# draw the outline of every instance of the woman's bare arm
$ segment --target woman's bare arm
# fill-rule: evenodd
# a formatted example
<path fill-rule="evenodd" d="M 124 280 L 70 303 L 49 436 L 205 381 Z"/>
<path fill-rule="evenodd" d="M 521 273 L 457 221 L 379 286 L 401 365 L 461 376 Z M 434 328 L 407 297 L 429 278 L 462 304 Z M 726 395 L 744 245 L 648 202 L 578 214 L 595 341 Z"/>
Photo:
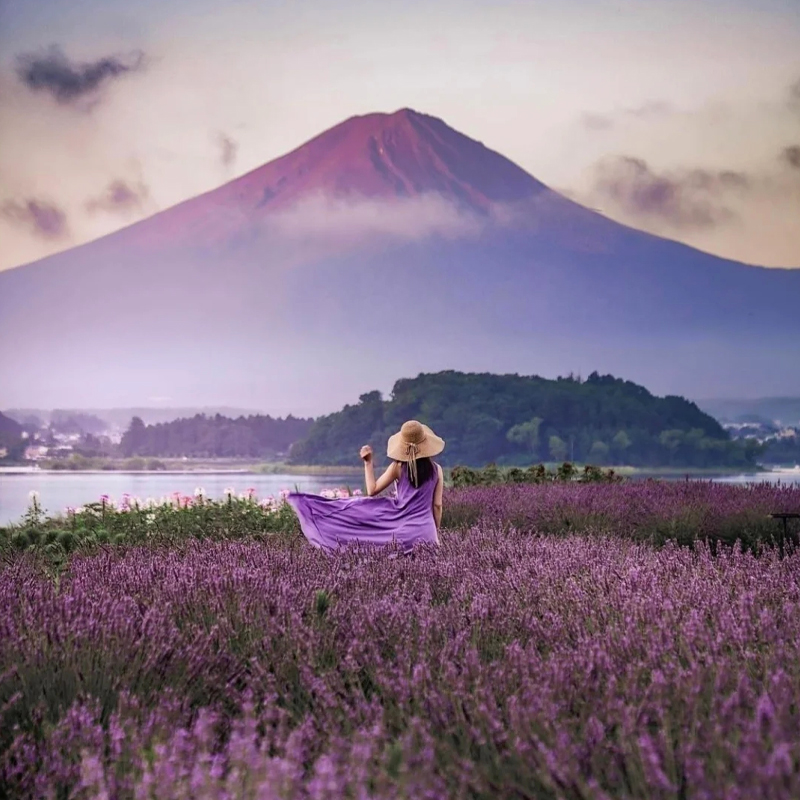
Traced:
<path fill-rule="evenodd" d="M 365 482 L 368 496 L 372 497 L 383 491 L 393 482 L 399 478 L 399 466 L 398 462 L 393 462 L 377 480 L 375 479 L 371 448 L 365 446 L 361 451 L 360 456 L 364 460 L 365 472 Z"/>
<path fill-rule="evenodd" d="M 444 484 L 442 467 L 437 464 L 437 484 L 434 492 L 433 501 L 433 510 L 434 518 L 437 530 L 439 530 L 441 526 L 442 513 L 443 507 L 443 492 Z"/>

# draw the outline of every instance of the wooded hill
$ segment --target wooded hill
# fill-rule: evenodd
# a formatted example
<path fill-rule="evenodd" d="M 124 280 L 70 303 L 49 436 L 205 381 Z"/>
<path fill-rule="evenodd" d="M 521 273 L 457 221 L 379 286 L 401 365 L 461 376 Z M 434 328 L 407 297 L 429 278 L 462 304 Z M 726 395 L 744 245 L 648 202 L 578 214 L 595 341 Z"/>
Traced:
<path fill-rule="evenodd" d="M 207 416 L 199 414 L 194 417 L 146 426 L 140 417 L 134 417 L 120 444 L 120 453 L 125 456 L 182 457 L 242 457 L 269 458 L 287 454 L 291 444 L 306 435 L 312 426 L 312 420 L 295 418 L 290 415 L 285 418 L 273 418 L 267 415 L 254 415 L 232 419 L 221 415 Z"/>
<path fill-rule="evenodd" d="M 524 465 L 545 461 L 646 466 L 753 466 L 760 447 L 753 441 L 733 442 L 718 422 L 691 402 L 679 396 L 655 397 L 643 386 L 608 375 L 591 374 L 585 381 L 571 376 L 553 380 L 515 375 L 474 374 L 446 371 L 397 381 L 388 401 L 376 390 L 362 395 L 358 403 L 316 420 L 305 438 L 293 445 L 289 456 L 292 463 L 342 465 L 357 462 L 359 446 L 370 443 L 382 462 L 388 436 L 397 431 L 404 420 L 413 418 L 429 424 L 448 444 L 440 459 L 441 464 L 479 466 L 489 463 Z"/>
<path fill-rule="evenodd" d="M 22 437 L 23 429 L 17 422 L 0 412 L 0 452 L 0 460 L 13 460 L 22 458 L 25 443 Z"/>

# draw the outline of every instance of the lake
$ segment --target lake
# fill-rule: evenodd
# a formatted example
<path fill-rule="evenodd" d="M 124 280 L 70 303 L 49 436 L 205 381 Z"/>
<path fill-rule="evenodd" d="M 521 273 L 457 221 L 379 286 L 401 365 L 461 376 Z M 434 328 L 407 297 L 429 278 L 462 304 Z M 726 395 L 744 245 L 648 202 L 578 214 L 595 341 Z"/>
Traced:
<path fill-rule="evenodd" d="M 363 480 L 360 476 L 332 476 L 226 473 L 132 473 L 114 472 L 92 473 L 41 472 L 0 474 L 0 525 L 18 521 L 25 513 L 30 503 L 29 493 L 34 490 L 40 493 L 39 502 L 48 514 L 62 513 L 67 506 L 76 507 L 89 502 L 97 502 L 104 493 L 118 502 L 124 493 L 143 499 L 150 498 L 158 499 L 177 491 L 192 496 L 197 488 L 203 488 L 210 498 L 222 498 L 226 488 L 232 488 L 238 493 L 254 487 L 258 497 L 275 496 L 283 489 L 317 492 L 325 488 L 349 486 L 353 488 L 361 488 Z"/>
<path fill-rule="evenodd" d="M 192 496 L 196 488 L 203 488 L 209 497 L 222 498 L 226 488 L 232 488 L 238 493 L 254 488 L 259 497 L 277 496 L 280 490 L 297 488 L 302 491 L 317 492 L 325 488 L 346 486 L 362 488 L 362 478 L 353 475 L 343 476 L 279 475 L 231 473 L 132 473 L 114 472 L 92 473 L 39 472 L 0 474 L 0 526 L 19 521 L 30 504 L 29 493 L 33 490 L 39 492 L 41 505 L 50 514 L 62 513 L 67 506 L 75 507 L 90 502 L 97 502 L 104 493 L 119 501 L 124 493 L 143 499 L 150 497 L 157 499 L 177 491 Z M 742 484 L 749 482 L 767 481 L 800 484 L 800 470 L 777 471 L 712 478 L 721 482 Z"/>

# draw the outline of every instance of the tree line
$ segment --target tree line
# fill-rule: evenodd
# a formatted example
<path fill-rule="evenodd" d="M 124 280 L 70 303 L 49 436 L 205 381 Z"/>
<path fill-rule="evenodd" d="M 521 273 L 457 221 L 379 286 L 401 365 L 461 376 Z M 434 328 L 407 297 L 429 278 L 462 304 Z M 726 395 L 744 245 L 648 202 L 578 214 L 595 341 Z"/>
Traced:
<path fill-rule="evenodd" d="M 119 452 L 122 456 L 167 457 L 239 457 L 268 458 L 279 457 L 287 454 L 291 445 L 308 434 L 313 423 L 311 419 L 294 418 L 291 414 L 285 418 L 273 418 L 268 415 L 254 415 L 232 419 L 219 414 L 212 416 L 198 414 L 193 417 L 180 419 L 169 422 L 147 425 L 138 417 L 133 417 L 119 444 Z"/>
<path fill-rule="evenodd" d="M 25 447 L 25 441 L 23 437 L 23 427 L 10 417 L 0 413 L 0 461 L 17 461 L 23 458 Z"/>
<path fill-rule="evenodd" d="M 291 447 L 290 461 L 297 464 L 351 465 L 360 445 L 368 443 L 379 453 L 384 450 L 388 436 L 397 431 L 404 420 L 414 418 L 428 424 L 448 442 L 440 460 L 445 466 L 496 464 L 520 467 L 544 461 L 556 462 L 571 461 L 604 465 L 707 467 L 728 466 L 753 466 L 761 448 L 754 440 L 733 441 L 719 423 L 688 400 L 678 396 L 656 397 L 639 384 L 594 372 L 585 380 L 571 376 L 553 380 L 515 375 L 473 374 L 447 371 L 396 381 L 390 399 L 384 400 L 378 390 L 361 395 L 358 403 L 316 420 L 306 436 Z"/>

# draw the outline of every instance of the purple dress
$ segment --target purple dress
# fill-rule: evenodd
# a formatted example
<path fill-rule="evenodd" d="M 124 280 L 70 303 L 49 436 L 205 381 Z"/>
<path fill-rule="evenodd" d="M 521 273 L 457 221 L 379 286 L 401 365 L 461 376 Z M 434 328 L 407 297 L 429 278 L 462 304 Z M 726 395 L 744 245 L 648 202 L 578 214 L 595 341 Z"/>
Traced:
<path fill-rule="evenodd" d="M 297 513 L 303 534 L 313 546 L 327 550 L 356 542 L 377 545 L 389 545 L 394 541 L 407 553 L 418 543 L 439 544 L 433 512 L 433 497 L 438 479 L 438 468 L 426 482 L 415 488 L 408 478 L 408 466 L 403 463 L 395 497 L 353 497 L 338 499 L 328 499 L 318 495 L 302 493 L 288 494 L 287 501 Z"/>

